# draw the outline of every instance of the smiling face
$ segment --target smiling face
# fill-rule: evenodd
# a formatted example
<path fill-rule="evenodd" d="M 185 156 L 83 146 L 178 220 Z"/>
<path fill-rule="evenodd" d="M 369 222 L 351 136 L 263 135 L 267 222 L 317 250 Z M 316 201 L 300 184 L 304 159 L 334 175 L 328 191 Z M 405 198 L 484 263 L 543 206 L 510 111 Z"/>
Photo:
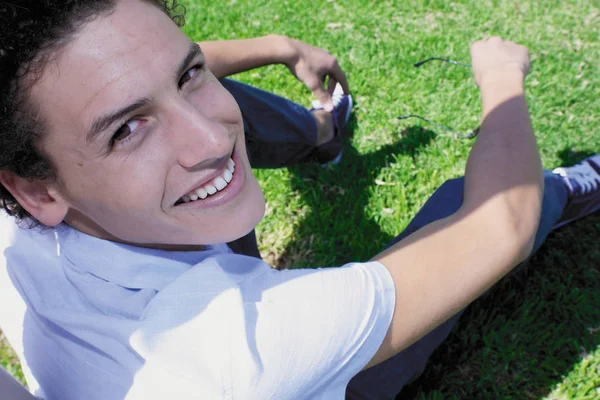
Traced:
<path fill-rule="evenodd" d="M 99 17 L 84 26 L 59 53 L 56 61 L 47 65 L 42 78 L 31 90 L 32 99 L 46 124 L 48 133 L 39 145 L 55 167 L 58 178 L 51 191 L 65 213 L 65 222 L 79 230 L 98 237 L 150 246 L 210 244 L 231 241 L 251 231 L 264 214 L 264 197 L 252 173 L 246 153 L 242 118 L 236 102 L 205 67 L 203 54 L 162 11 L 150 4 L 137 0 L 121 0 L 112 14 Z"/>

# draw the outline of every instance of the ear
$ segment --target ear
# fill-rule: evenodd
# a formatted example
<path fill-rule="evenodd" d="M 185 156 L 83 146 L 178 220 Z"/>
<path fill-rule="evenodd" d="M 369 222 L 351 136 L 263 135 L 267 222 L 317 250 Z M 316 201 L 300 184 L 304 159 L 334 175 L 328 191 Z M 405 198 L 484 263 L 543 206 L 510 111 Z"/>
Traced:
<path fill-rule="evenodd" d="M 0 172 L 0 183 L 10 192 L 20 205 L 36 219 L 43 224 L 47 226 L 55 226 L 63 221 L 69 209 L 68 203 L 63 199 L 55 188 L 46 182 L 38 180 L 29 180 L 16 175 L 12 172 L 4 170 Z"/>

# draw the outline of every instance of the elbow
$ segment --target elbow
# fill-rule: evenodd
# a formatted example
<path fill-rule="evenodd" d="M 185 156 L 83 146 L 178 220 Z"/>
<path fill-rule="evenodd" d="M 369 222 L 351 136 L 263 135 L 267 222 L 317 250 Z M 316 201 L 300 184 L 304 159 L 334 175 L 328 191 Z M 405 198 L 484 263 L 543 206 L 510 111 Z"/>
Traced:
<path fill-rule="evenodd" d="M 539 226 L 541 211 L 541 201 L 540 203 L 540 207 L 532 211 L 532 213 L 528 216 L 528 220 L 519 224 L 515 229 L 514 233 L 516 240 L 516 248 L 518 261 L 521 262 L 528 258 L 534 248 L 537 231 Z"/>
<path fill-rule="evenodd" d="M 473 208 L 464 210 L 468 212 L 473 212 L 477 219 L 476 225 L 484 228 L 485 232 L 482 236 L 495 243 L 494 249 L 508 257 L 505 261 L 515 265 L 525 260 L 532 253 L 539 224 L 542 206 L 543 192 L 543 187 L 531 187 L 524 191 L 521 187 L 518 193 L 504 193 L 493 197 Z"/>
<path fill-rule="evenodd" d="M 527 259 L 532 252 L 534 247 L 537 232 L 539 225 L 542 207 L 543 191 L 543 187 L 542 190 L 532 190 L 531 194 L 520 199 L 517 203 L 513 202 L 507 202 L 503 212 L 503 218 L 505 223 L 503 224 L 504 236 L 510 252 L 514 254 L 517 262 L 519 263 Z"/>

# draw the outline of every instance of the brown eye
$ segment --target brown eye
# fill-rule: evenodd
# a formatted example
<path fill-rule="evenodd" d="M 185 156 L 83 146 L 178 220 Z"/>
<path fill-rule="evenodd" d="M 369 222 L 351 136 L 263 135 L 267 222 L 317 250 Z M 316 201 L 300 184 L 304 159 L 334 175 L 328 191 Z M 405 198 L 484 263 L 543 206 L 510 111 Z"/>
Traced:
<path fill-rule="evenodd" d="M 178 85 L 179 83 L 179 87 L 181 87 L 195 76 L 198 71 L 199 67 L 193 67 L 186 71 L 185 73 L 180 79 Z"/>
<path fill-rule="evenodd" d="M 114 141 L 119 141 L 123 139 L 128 136 L 131 132 L 129 127 L 126 125 L 121 126 L 114 135 L 112 139 Z"/>
<path fill-rule="evenodd" d="M 118 142 L 122 141 L 128 138 L 135 130 L 140 124 L 140 120 L 130 120 L 120 127 L 111 138 L 111 146 Z"/>

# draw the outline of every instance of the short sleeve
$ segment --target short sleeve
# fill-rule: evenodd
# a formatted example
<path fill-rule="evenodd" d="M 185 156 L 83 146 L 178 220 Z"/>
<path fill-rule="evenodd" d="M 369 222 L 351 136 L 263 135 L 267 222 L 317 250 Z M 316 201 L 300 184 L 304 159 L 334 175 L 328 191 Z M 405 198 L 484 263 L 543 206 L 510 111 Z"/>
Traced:
<path fill-rule="evenodd" d="M 152 300 L 143 316 L 140 327 L 129 342 L 143 360 L 144 365 L 138 372 L 127 399 L 147 398 L 163 393 L 183 399 L 198 396 L 208 399 L 344 399 L 346 384 L 374 357 L 388 330 L 394 309 L 395 293 L 393 282 L 386 268 L 378 262 L 354 263 L 337 268 L 305 269 L 277 271 L 260 260 L 232 254 L 211 258 L 195 266 L 162 291 Z"/>
<path fill-rule="evenodd" d="M 350 379 L 364 368 L 379 348 L 388 330 L 394 309 L 395 293 L 393 282 L 386 268 L 378 262 L 348 264 L 339 268 L 335 268 L 271 271 L 240 283 L 247 310 L 255 308 L 256 322 L 248 320 L 246 326 L 248 331 L 254 331 L 256 348 L 262 367 L 259 379 L 251 386 L 252 398 L 274 398 L 291 399 L 295 398 L 318 399 L 344 398 L 345 389 Z"/>

